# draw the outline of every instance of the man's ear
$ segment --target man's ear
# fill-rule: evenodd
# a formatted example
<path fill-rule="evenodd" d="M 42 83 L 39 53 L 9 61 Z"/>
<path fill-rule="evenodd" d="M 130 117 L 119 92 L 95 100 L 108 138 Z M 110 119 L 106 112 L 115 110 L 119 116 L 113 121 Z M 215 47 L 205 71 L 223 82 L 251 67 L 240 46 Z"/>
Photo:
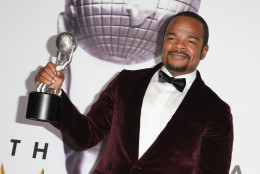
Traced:
<path fill-rule="evenodd" d="M 203 60 L 206 56 L 207 53 L 209 49 L 209 46 L 207 45 L 206 44 L 203 48 L 202 53 L 201 51 L 201 56 L 200 60 Z"/>

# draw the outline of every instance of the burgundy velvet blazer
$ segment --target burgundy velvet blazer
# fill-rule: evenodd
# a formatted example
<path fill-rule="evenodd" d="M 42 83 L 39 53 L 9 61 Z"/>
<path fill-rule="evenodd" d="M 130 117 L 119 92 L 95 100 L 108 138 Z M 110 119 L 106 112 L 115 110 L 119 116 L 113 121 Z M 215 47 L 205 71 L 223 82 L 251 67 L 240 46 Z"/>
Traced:
<path fill-rule="evenodd" d="M 139 160 L 138 157 L 140 117 L 143 97 L 149 82 L 154 73 L 162 66 L 162 62 L 153 68 L 133 71 L 124 70 L 115 77 L 101 94 L 98 99 L 92 106 L 89 112 L 86 116 L 79 113 L 63 91 L 60 115 L 60 123 L 54 125 L 70 138 L 75 143 L 82 148 L 88 148 L 94 146 L 109 134 L 109 137 L 102 157 L 93 174 L 127 174 L 131 173 L 154 174 L 228 174 L 232 155 L 233 133 L 232 115 L 229 106 L 224 102 L 208 87 L 203 82 L 198 71 L 197 77 L 191 87 L 178 109 L 166 126 L 155 141 Z"/>

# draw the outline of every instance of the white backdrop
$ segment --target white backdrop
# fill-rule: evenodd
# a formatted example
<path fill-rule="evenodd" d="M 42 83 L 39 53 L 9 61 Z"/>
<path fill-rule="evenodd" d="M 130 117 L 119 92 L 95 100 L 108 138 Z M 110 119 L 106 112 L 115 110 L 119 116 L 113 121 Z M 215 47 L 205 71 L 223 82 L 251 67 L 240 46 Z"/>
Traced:
<path fill-rule="evenodd" d="M 65 0 L 40 0 L 8 1 L 0 0 L 0 39 L 1 60 L 0 77 L 0 106 L 1 110 L 0 133 L 0 163 L 4 164 L 5 174 L 16 174 L 20 173 L 37 174 L 43 167 L 46 174 L 50 173 L 67 174 L 64 149 L 61 133 L 47 123 L 31 121 L 25 119 L 28 92 L 35 90 L 34 83 L 34 76 L 39 67 L 45 65 L 51 55 L 56 56 L 54 35 L 57 35 L 57 15 L 64 10 Z M 240 166 L 241 172 L 245 174 L 260 173 L 259 160 L 260 151 L 259 126 L 259 113 L 260 83 L 258 77 L 260 73 L 259 45 L 260 35 L 260 0 L 236 0 L 216 1 L 202 0 L 199 12 L 206 20 L 210 28 L 209 51 L 207 57 L 201 62 L 199 69 L 205 82 L 223 99 L 229 103 L 233 113 L 235 137 L 232 163 L 230 172 L 240 174 L 239 170 L 232 172 L 236 165 Z M 135 65 L 125 66 L 110 63 L 99 60 L 88 55 L 78 47 L 75 53 L 71 68 L 73 72 L 72 77 L 72 87 L 71 98 L 82 113 L 86 112 L 98 93 L 112 76 L 122 69 L 134 69 L 153 66 L 160 58 Z M 48 143 L 47 158 L 42 160 L 43 153 L 38 152 L 36 158 L 32 157 L 36 141 L 39 143 L 39 148 L 44 148 L 45 143 Z M 89 168 L 94 162 L 86 158 L 81 164 L 81 168 Z M 20 140 L 13 155 L 14 144 L 10 140 Z M 101 80 L 91 80 L 94 71 Z"/>

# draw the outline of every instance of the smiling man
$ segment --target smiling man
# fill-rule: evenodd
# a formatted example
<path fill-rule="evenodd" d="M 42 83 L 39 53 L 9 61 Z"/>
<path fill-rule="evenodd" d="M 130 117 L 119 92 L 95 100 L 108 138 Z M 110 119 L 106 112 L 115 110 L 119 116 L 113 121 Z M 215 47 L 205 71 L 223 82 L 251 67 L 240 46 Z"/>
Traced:
<path fill-rule="evenodd" d="M 208 27 L 205 21 L 197 14 L 190 12 L 182 12 L 172 18 L 165 30 L 162 53 L 161 52 L 162 62 L 152 68 L 132 71 L 126 70 L 121 71 L 108 85 L 86 115 L 82 115 L 73 105 L 63 90 L 61 95 L 62 99 L 60 111 L 60 122 L 53 125 L 59 129 L 81 148 L 89 148 L 97 144 L 109 134 L 109 138 L 102 157 L 93 174 L 125 174 L 129 173 L 158 174 L 228 174 L 232 155 L 233 133 L 232 117 L 230 107 L 215 94 L 203 81 L 197 69 L 200 60 L 204 59 L 208 50 Z M 48 63 L 36 76 L 36 86 L 40 83 L 52 84 L 52 88 L 60 88 L 64 79 L 64 75 L 56 70 L 54 64 Z"/>
<path fill-rule="evenodd" d="M 192 17 L 182 15 L 186 13 L 180 13 L 174 17 L 168 25 L 165 33 L 163 47 L 161 57 L 162 55 L 162 60 L 164 65 L 170 73 L 174 76 L 176 76 L 190 73 L 196 70 L 200 60 L 204 59 L 207 53 L 208 49 L 207 40 L 208 42 L 208 29 L 206 24 L 203 19 L 193 13 L 189 13 Z"/>

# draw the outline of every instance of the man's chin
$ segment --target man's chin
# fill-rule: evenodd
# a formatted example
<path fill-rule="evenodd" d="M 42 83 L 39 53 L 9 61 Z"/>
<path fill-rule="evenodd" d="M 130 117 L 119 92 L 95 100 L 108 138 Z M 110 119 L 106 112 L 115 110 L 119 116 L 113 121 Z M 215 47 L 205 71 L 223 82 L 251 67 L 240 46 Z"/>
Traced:
<path fill-rule="evenodd" d="M 186 65 L 182 66 L 180 66 L 172 65 L 167 62 L 166 64 L 166 68 L 170 71 L 181 73 L 181 72 L 185 72 L 187 68 L 187 66 Z"/>

